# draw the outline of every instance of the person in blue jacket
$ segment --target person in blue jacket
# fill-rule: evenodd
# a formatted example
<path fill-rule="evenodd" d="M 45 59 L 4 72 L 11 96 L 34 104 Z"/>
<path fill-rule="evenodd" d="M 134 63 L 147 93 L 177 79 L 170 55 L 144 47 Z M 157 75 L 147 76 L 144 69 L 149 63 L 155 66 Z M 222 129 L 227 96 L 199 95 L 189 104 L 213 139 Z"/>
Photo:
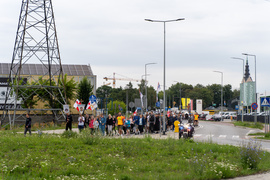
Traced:
<path fill-rule="evenodd" d="M 143 132 L 143 128 L 145 125 L 145 120 L 143 116 L 141 115 L 140 115 L 138 120 L 135 122 L 138 126 L 140 134 L 144 133 Z"/>
<path fill-rule="evenodd" d="M 136 114 L 133 118 L 133 120 L 135 127 L 134 125 L 135 131 L 134 129 L 135 135 L 138 133 L 138 122 L 140 117 L 139 117 L 137 113 Z"/>
<path fill-rule="evenodd" d="M 102 133 L 103 137 L 105 134 L 105 129 L 106 123 L 106 119 L 103 115 L 102 113 L 100 116 L 100 129 Z"/>

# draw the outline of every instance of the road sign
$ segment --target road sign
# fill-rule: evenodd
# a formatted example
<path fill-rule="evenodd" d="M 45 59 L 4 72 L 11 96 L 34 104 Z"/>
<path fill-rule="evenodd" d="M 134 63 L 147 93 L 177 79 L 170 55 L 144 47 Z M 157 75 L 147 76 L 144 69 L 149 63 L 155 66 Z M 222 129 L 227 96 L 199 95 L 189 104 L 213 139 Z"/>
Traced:
<path fill-rule="evenodd" d="M 97 99 L 95 95 L 91 95 L 89 98 L 89 100 L 92 104 L 93 103 L 97 101 Z"/>
<path fill-rule="evenodd" d="M 134 102 L 130 102 L 129 105 L 130 109 L 131 108 L 135 107 L 135 103 Z"/>
<path fill-rule="evenodd" d="M 270 98 L 268 97 L 262 97 L 261 100 L 261 106 L 266 106 L 270 107 Z"/>
<path fill-rule="evenodd" d="M 156 102 L 156 107 L 160 107 L 160 102 Z"/>
<path fill-rule="evenodd" d="M 239 105 L 235 105 L 235 110 L 239 110 Z"/>
<path fill-rule="evenodd" d="M 251 107 L 252 107 L 253 110 L 256 110 L 258 108 L 258 104 L 256 103 L 252 103 Z"/>

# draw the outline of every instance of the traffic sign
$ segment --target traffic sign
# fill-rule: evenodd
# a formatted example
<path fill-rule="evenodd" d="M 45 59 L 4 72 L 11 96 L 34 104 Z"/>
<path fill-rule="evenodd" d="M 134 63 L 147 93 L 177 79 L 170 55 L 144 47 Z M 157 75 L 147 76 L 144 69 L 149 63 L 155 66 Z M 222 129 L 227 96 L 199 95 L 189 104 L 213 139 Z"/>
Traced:
<path fill-rule="evenodd" d="M 270 107 L 270 98 L 268 97 L 262 97 L 261 100 L 261 106 L 266 106 Z"/>
<path fill-rule="evenodd" d="M 135 103 L 134 102 L 130 102 L 129 105 L 130 109 L 131 108 L 135 107 Z"/>
<path fill-rule="evenodd" d="M 235 110 L 239 110 L 239 105 L 235 105 Z"/>
<path fill-rule="evenodd" d="M 156 107 L 160 107 L 160 102 L 156 102 Z"/>
<path fill-rule="evenodd" d="M 252 103 L 251 107 L 252 107 L 253 110 L 256 110 L 258 108 L 258 104 L 256 103 Z"/>
<path fill-rule="evenodd" d="M 97 101 L 97 99 L 95 95 L 91 95 L 89 98 L 89 100 L 92 104 L 93 103 Z"/>

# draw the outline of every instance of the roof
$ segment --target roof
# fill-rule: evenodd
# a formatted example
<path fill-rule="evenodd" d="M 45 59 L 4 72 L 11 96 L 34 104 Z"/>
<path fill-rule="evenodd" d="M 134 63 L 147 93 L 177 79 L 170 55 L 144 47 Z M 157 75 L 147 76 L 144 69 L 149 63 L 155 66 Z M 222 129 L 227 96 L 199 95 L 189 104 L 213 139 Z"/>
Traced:
<path fill-rule="evenodd" d="M 68 75 L 69 76 L 93 76 L 93 73 L 91 68 L 90 65 L 76 65 L 66 64 L 62 64 L 63 72 L 63 73 Z M 42 75 L 47 74 L 45 73 L 49 71 L 47 69 L 44 65 L 40 64 L 24 64 L 22 67 L 21 75 L 30 75 L 28 74 L 35 75 Z M 7 74 L 7 76 L 10 72 L 10 69 L 11 63 L 0 63 L 0 74 Z M 51 67 L 53 73 L 57 71 L 57 65 L 53 64 Z"/>

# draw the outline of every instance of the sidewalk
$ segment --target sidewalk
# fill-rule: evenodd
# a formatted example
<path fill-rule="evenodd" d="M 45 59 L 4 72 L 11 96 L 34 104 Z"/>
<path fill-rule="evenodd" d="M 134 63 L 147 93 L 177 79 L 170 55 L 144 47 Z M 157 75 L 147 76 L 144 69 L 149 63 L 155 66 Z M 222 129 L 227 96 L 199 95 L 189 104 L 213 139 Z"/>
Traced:
<path fill-rule="evenodd" d="M 227 179 L 230 180 L 269 180 L 270 178 L 270 172 L 265 173 L 256 175 L 252 175 L 243 177 L 239 177 L 231 179 Z"/>

